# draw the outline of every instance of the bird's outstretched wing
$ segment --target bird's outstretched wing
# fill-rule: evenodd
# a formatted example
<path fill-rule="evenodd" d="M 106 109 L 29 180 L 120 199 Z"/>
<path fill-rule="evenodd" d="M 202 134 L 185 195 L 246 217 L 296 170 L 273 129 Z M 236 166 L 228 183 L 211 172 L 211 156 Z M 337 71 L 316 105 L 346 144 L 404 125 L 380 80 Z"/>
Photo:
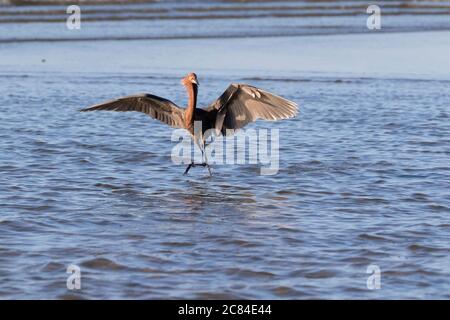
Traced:
<path fill-rule="evenodd" d="M 127 96 L 112 100 L 83 109 L 79 110 L 82 112 L 103 110 L 108 111 L 117 111 L 121 112 L 132 111 L 136 111 L 145 113 L 162 122 L 176 128 L 183 128 L 183 120 L 184 110 L 180 108 L 174 103 L 169 100 L 154 95 L 142 93 L 144 94 L 139 94 Z"/>
<path fill-rule="evenodd" d="M 211 112 L 217 112 L 215 124 L 216 130 L 220 130 L 224 135 L 226 129 L 239 129 L 245 126 L 245 125 L 258 119 L 270 120 L 271 121 L 293 117 L 297 114 L 298 110 L 297 104 L 293 102 L 258 88 L 244 84 L 231 84 L 220 97 L 205 110 Z"/>

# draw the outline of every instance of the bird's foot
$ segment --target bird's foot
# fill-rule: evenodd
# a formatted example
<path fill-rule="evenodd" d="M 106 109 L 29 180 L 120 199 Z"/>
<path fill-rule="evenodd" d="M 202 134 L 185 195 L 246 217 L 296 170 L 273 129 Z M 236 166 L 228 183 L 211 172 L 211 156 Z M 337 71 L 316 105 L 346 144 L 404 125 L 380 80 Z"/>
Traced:
<path fill-rule="evenodd" d="M 212 176 L 212 174 L 211 169 L 209 164 L 205 162 L 206 163 L 198 164 L 204 167 L 206 166 L 208 170 L 210 176 Z"/>
<path fill-rule="evenodd" d="M 190 168 L 195 166 L 196 165 L 192 162 L 193 163 L 189 164 L 184 173 L 184 175 L 187 175 L 190 169 Z"/>
<path fill-rule="evenodd" d="M 193 163 L 189 164 L 184 173 L 184 175 L 187 175 L 189 171 L 192 168 L 190 167 L 200 166 L 207 167 L 208 169 L 208 171 L 211 177 L 212 175 L 211 169 L 208 163 L 196 164 L 192 162 Z"/>

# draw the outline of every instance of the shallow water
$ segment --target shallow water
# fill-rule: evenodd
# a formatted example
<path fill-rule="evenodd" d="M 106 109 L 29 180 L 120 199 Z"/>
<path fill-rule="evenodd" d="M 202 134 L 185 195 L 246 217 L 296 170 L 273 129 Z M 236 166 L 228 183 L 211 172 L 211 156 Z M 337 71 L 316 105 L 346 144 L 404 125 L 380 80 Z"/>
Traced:
<path fill-rule="evenodd" d="M 448 237 L 450 229 L 449 159 L 450 147 L 450 80 L 440 74 L 433 79 L 434 65 L 449 47 L 442 33 L 430 33 L 437 41 L 429 41 L 428 50 L 437 56 L 433 61 L 418 60 L 414 70 L 405 62 L 388 71 L 381 61 L 340 65 L 341 69 L 319 69 L 320 61 L 344 61 L 338 54 L 333 59 L 317 49 L 345 39 L 345 48 L 359 47 L 363 38 L 349 37 L 312 38 L 307 53 L 317 52 L 322 60 L 310 54 L 297 64 L 294 53 L 303 49 L 304 37 L 284 46 L 292 55 L 284 56 L 274 48 L 265 58 L 280 57 L 296 66 L 289 72 L 281 65 L 258 64 L 261 53 L 251 60 L 218 61 L 219 69 L 209 68 L 221 55 L 212 49 L 205 50 L 205 61 L 198 52 L 207 43 L 216 44 L 215 40 L 104 43 L 2 44 L 0 51 L 4 58 L 0 64 L 0 298 L 109 298 L 261 298 L 265 299 L 342 298 L 427 298 L 450 299 L 450 249 Z M 205 168 L 194 168 L 188 176 L 183 176 L 184 166 L 173 165 L 170 158 L 173 145 L 168 128 L 140 113 L 78 113 L 79 109 L 102 100 L 135 92 L 146 91 L 167 97 L 183 106 L 186 98 L 178 80 L 187 70 L 169 54 L 165 57 L 118 61 L 123 52 L 112 49 L 128 48 L 135 59 L 147 47 L 157 45 L 159 53 L 178 47 L 192 52 L 192 66 L 205 66 L 199 73 L 201 105 L 209 104 L 230 82 L 247 82 L 298 102 L 302 110 L 297 118 L 281 122 L 258 122 L 250 128 L 279 128 L 281 137 L 279 174 L 260 177 L 258 165 L 213 166 L 214 177 L 208 178 Z M 66 268 L 70 264 L 81 266 L 82 290 L 69 291 L 66 287 Z M 367 290 L 367 267 L 374 264 L 381 268 L 381 290 Z M 250 39 L 234 54 L 249 57 L 248 48 L 254 45 L 280 45 L 277 38 Z M 423 33 L 403 38 L 406 44 L 415 44 L 410 38 L 423 39 Z M 79 52 L 78 60 L 63 61 L 72 51 Z M 369 55 L 373 47 L 357 49 Z M 388 50 L 380 59 L 389 60 Z M 235 44 L 231 39 L 222 46 Z"/>
<path fill-rule="evenodd" d="M 202 168 L 194 168 L 189 177 L 181 176 L 184 167 L 173 165 L 170 160 L 171 143 L 168 129 L 140 114 L 79 114 L 77 110 L 82 101 L 98 101 L 107 92 L 118 91 L 118 83 L 132 92 L 142 87 L 141 81 L 151 82 L 156 92 L 166 92 L 178 78 L 138 80 L 120 75 L 71 76 L 34 74 L 26 76 L 4 74 L 0 78 L 1 87 L 9 94 L 1 96 L 2 120 L 0 125 L 1 149 L 1 210 L 0 259 L 1 295 L 6 298 L 34 297 L 63 298 L 71 295 L 65 287 L 65 269 L 70 262 L 80 265 L 83 272 L 83 289 L 74 296 L 86 298 L 219 298 L 343 298 L 448 298 L 449 250 L 449 138 L 448 82 L 366 79 L 314 79 L 301 83 L 301 92 L 293 81 L 252 80 L 255 85 L 273 90 L 288 98 L 302 102 L 302 113 L 297 119 L 263 126 L 280 128 L 282 137 L 280 173 L 274 176 L 259 176 L 256 165 L 217 166 L 210 180 Z M 383 272 L 383 290 L 375 292 L 366 289 L 366 269 L 369 264 L 378 264 Z M 225 87 L 227 80 L 202 79 Z M 206 96 L 208 89 L 206 85 L 201 88 Z"/>

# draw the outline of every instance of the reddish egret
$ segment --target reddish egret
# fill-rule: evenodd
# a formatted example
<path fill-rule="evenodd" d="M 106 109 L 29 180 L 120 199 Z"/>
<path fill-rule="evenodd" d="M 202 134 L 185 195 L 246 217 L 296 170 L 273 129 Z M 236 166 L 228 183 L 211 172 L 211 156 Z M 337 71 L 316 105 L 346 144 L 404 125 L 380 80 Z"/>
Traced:
<path fill-rule="evenodd" d="M 204 133 L 209 129 L 215 129 L 217 133 L 226 134 L 227 129 L 237 130 L 258 119 L 271 120 L 271 121 L 293 117 L 298 111 L 297 104 L 258 88 L 244 84 L 231 84 L 220 97 L 205 109 L 197 108 L 197 95 L 199 83 L 195 73 L 191 73 L 181 80 L 187 91 L 188 97 L 188 108 L 181 108 L 171 101 L 161 97 L 150 94 L 140 94 L 123 97 L 92 106 L 80 111 L 95 111 L 100 110 L 125 112 L 126 111 L 136 111 L 145 113 L 158 120 L 175 128 L 185 128 L 192 136 L 204 155 L 205 138 Z M 202 132 L 198 134 L 194 132 L 194 121 L 201 122 Z M 185 170 L 184 174 L 188 173 L 191 167 L 197 165 L 192 161 Z M 211 176 L 210 168 L 205 157 L 205 162 L 199 165 L 207 167 Z"/>

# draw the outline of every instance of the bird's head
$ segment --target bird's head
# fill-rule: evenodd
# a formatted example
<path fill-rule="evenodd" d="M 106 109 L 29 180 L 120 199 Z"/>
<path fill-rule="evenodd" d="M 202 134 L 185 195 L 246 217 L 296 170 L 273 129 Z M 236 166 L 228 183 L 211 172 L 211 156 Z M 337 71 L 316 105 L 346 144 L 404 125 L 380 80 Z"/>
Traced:
<path fill-rule="evenodd" d="M 195 73 L 189 73 L 188 75 L 181 80 L 181 83 L 186 86 L 187 85 L 194 84 L 198 86 L 199 86 L 199 81 L 198 83 L 197 77 Z"/>

